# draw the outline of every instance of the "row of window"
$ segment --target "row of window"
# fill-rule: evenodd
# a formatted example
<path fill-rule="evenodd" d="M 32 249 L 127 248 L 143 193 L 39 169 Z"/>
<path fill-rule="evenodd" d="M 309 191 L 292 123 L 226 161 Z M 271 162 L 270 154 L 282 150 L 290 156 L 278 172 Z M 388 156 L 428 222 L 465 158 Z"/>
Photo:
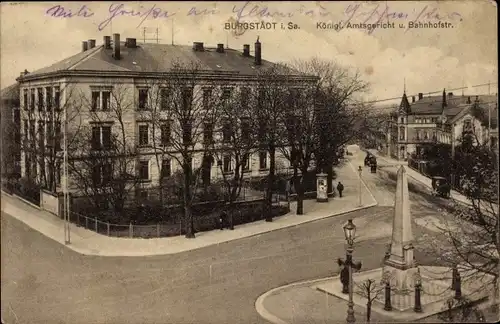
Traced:
<path fill-rule="evenodd" d="M 426 118 L 416 117 L 415 119 L 415 123 L 421 123 L 425 124 L 434 123 L 438 123 L 439 119 L 440 118 L 434 117 L 430 118 Z"/>
<path fill-rule="evenodd" d="M 29 89 L 24 89 L 24 106 L 25 110 L 34 110 L 36 106 L 41 111 L 50 111 L 54 105 L 58 110 L 60 106 L 60 99 L 61 93 L 59 87 L 41 87 Z M 105 87 L 105 89 L 100 89 L 93 87 L 91 89 L 91 111 L 107 111 L 111 109 L 112 87 Z M 151 108 L 149 103 L 150 91 L 147 87 L 142 88 L 138 88 L 138 110 L 148 110 Z M 172 100 L 172 88 L 162 88 L 160 91 L 160 110 L 168 110 Z M 184 88 L 182 91 L 182 104 L 184 109 L 189 109 L 193 99 L 193 88 Z M 212 97 L 212 88 L 205 88 L 203 91 L 203 103 L 204 107 L 208 108 Z M 239 99 L 242 105 L 247 105 L 250 92 L 250 88 L 242 88 Z M 232 88 L 224 88 L 222 94 L 222 100 L 227 100 L 231 97 Z M 299 90 L 293 89 L 293 93 L 299 94 Z"/>
<path fill-rule="evenodd" d="M 61 150 L 61 121 L 53 122 L 40 120 L 36 122 L 37 126 L 37 130 L 35 127 L 36 126 L 34 121 L 29 121 L 25 119 L 23 122 L 24 126 L 24 135 L 25 139 L 38 139 L 38 143 L 39 147 L 50 147 L 54 146 L 56 150 Z M 47 140 L 47 143 L 44 142 Z"/>
<path fill-rule="evenodd" d="M 91 147 L 95 150 L 102 149 L 111 149 L 111 126 L 93 126 L 92 131 Z M 139 146 L 146 146 L 150 145 L 150 125 L 146 124 L 142 124 L 138 126 L 138 142 Z M 170 123 L 166 122 L 159 126 L 160 134 L 159 145 L 166 146 L 170 145 L 171 133 Z M 222 140 L 226 143 L 230 143 L 233 136 L 233 127 L 231 123 L 225 122 L 222 128 Z M 213 125 L 209 123 L 204 123 L 203 140 L 205 145 L 212 143 L 213 139 Z M 250 141 L 250 124 L 248 120 L 242 120 L 241 125 L 241 141 Z M 183 134 L 184 143 L 191 143 L 191 133 L 192 131 L 190 123 L 185 123 Z"/>
<path fill-rule="evenodd" d="M 146 124 L 140 124 L 138 130 L 139 146 L 146 146 L 150 145 L 150 125 Z M 171 133 L 170 123 L 166 122 L 159 125 L 160 135 L 160 139 L 159 144 L 163 146 L 170 145 Z M 222 143 L 230 143 L 234 137 L 234 127 L 232 123 L 228 121 L 225 121 L 222 126 Z M 203 143 L 206 145 L 213 143 L 214 127 L 212 123 L 204 123 L 203 127 Z M 241 142 L 246 143 L 250 143 L 250 123 L 249 119 L 241 119 Z M 183 139 L 185 143 L 191 143 L 192 127 L 190 122 L 186 121 L 184 124 Z"/>
<path fill-rule="evenodd" d="M 111 149 L 112 141 L 112 127 L 107 125 L 92 126 L 91 149 L 96 150 L 105 149 Z M 146 124 L 138 126 L 138 141 L 139 146 L 146 146 L 150 145 L 150 126 Z M 166 146 L 169 145 L 171 133 L 170 124 L 166 122 L 160 125 L 160 145 Z M 203 135 L 204 137 L 204 144 L 210 144 L 213 140 L 213 125 L 206 123 Z M 231 124 L 227 123 L 224 124 L 222 132 L 223 136 L 223 142 L 230 143 L 233 130 Z M 249 140 L 250 134 L 250 123 L 244 120 L 241 127 L 242 141 Z M 57 121 L 56 126 L 55 136 L 57 143 L 57 147 L 60 147 L 61 124 Z M 44 142 L 44 128 L 45 126 L 43 121 L 39 121 L 39 140 Z M 191 143 L 191 129 L 184 130 L 184 139 L 187 143 Z M 47 124 L 47 136 L 53 136 L 52 124 Z M 35 134 L 34 124 L 32 122 L 31 125 L 30 134 Z M 25 134 L 28 134 L 28 123 L 26 120 L 25 125 Z"/>
<path fill-rule="evenodd" d="M 94 185 L 106 185 L 111 182 L 113 173 L 112 166 L 110 163 L 96 164 L 92 169 L 92 177 Z M 150 165 L 150 160 L 139 160 L 137 163 L 137 175 L 140 180 L 147 181 L 151 180 Z M 166 158 L 161 161 L 160 175 L 160 179 L 169 178 L 172 174 L 172 170 L 171 159 Z M 218 162 L 218 166 L 221 167 L 224 173 L 228 173 L 233 171 L 233 165 L 231 156 L 224 156 L 221 161 Z M 267 169 L 267 152 L 259 152 L 259 169 L 263 170 Z M 208 177 L 210 177 L 210 170 L 212 167 L 212 163 L 205 158 L 202 168 L 202 170 L 206 177 L 208 171 Z M 246 154 L 243 158 L 242 167 L 244 171 L 250 171 L 250 155 Z"/>
<path fill-rule="evenodd" d="M 92 100 L 91 105 L 91 111 L 108 111 L 111 107 L 111 90 L 107 89 L 103 90 L 93 89 L 91 96 Z M 147 88 L 138 88 L 138 110 L 148 110 L 151 108 L 149 102 L 150 90 Z M 160 110 L 168 110 L 170 106 L 172 98 L 172 88 L 162 88 L 160 91 L 159 106 Z M 193 90 L 190 88 L 184 88 L 182 91 L 182 104 L 184 109 L 189 109 L 193 99 Z M 203 92 L 203 103 L 204 107 L 208 108 L 210 101 L 212 90 L 207 88 Z M 227 99 L 230 97 L 231 89 L 223 89 L 222 99 Z"/>
<path fill-rule="evenodd" d="M 38 87 L 40 88 L 24 89 L 23 92 L 23 104 L 24 110 L 29 110 L 34 111 L 36 106 L 39 111 L 51 111 L 53 107 L 57 110 L 60 108 L 60 97 L 61 95 L 59 87 Z"/>
<path fill-rule="evenodd" d="M 57 161 L 54 166 L 54 163 L 49 163 L 41 158 L 37 158 L 32 154 L 27 153 L 25 156 L 24 169 L 25 175 L 29 178 L 37 178 L 39 173 L 38 168 L 40 171 L 40 176 L 43 180 L 45 178 L 46 182 L 50 183 L 54 182 L 56 185 L 60 185 L 61 181 L 61 162 Z"/>
<path fill-rule="evenodd" d="M 416 130 L 415 133 L 415 139 L 418 140 L 422 140 L 420 139 L 426 140 L 431 139 L 429 138 L 436 139 L 437 138 L 436 131 L 428 132 L 430 131 L 424 130 Z M 431 136 L 430 134 L 431 132 Z"/>

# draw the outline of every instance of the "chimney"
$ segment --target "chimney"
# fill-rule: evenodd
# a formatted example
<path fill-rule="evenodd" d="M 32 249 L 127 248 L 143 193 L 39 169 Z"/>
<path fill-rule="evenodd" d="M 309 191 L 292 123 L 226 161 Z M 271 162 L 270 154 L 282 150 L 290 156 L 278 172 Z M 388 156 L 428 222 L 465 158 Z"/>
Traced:
<path fill-rule="evenodd" d="M 113 33 L 113 57 L 117 60 L 119 60 L 121 58 L 120 51 L 120 35 L 119 33 L 115 33 L 114 35 Z"/>
<path fill-rule="evenodd" d="M 243 56 L 248 57 L 250 56 L 250 45 L 248 44 L 244 44 L 243 47 Z"/>
<path fill-rule="evenodd" d="M 224 53 L 224 44 L 217 44 L 217 50 L 215 50 L 219 53 Z"/>
<path fill-rule="evenodd" d="M 196 51 L 204 51 L 204 46 L 203 42 L 193 42 L 193 50 Z"/>
<path fill-rule="evenodd" d="M 467 104 L 471 104 L 471 98 L 469 95 L 466 102 Z"/>
<path fill-rule="evenodd" d="M 448 98 L 452 98 L 453 96 L 453 92 L 449 92 L 448 94 Z"/>
<path fill-rule="evenodd" d="M 82 52 L 84 52 L 88 50 L 88 45 L 87 41 L 83 41 L 82 44 Z"/>
<path fill-rule="evenodd" d="M 422 100 L 423 98 L 423 93 L 418 93 L 418 100 Z"/>
<path fill-rule="evenodd" d="M 111 49 L 111 37 L 109 36 L 104 36 L 103 39 L 104 48 L 107 49 Z"/>
<path fill-rule="evenodd" d="M 96 40 L 94 39 L 89 39 L 88 42 L 88 49 L 90 49 L 94 48 L 96 44 Z"/>
<path fill-rule="evenodd" d="M 261 65 L 261 44 L 259 40 L 259 35 L 255 43 L 255 65 Z"/>
<path fill-rule="evenodd" d="M 415 96 L 412 96 L 412 103 L 415 103 Z"/>

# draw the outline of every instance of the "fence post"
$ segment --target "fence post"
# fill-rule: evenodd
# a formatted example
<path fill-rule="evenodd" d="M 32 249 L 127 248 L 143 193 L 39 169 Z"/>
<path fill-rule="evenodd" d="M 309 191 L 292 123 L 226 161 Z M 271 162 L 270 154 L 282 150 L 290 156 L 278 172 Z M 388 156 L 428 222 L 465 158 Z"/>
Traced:
<path fill-rule="evenodd" d="M 95 231 L 97 234 L 98 230 L 98 226 L 97 219 L 96 217 L 94 218 L 95 222 Z"/>
<path fill-rule="evenodd" d="M 157 237 L 160 237 L 160 225 L 158 222 L 157 227 Z"/>
<path fill-rule="evenodd" d="M 107 226 L 107 236 L 110 236 L 110 224 L 108 221 Z"/>
<path fill-rule="evenodd" d="M 129 237 L 131 237 L 132 239 L 133 235 L 133 227 L 132 222 L 130 222 L 129 227 Z"/>
<path fill-rule="evenodd" d="M 87 230 L 89 226 L 88 225 L 88 217 L 84 216 L 85 218 L 85 227 Z"/>

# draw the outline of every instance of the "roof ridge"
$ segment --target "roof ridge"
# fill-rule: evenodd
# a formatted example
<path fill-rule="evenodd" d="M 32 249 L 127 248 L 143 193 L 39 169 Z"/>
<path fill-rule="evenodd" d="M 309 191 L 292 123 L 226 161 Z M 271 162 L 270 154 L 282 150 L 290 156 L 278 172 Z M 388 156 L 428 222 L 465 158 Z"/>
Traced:
<path fill-rule="evenodd" d="M 67 68 L 67 70 L 74 70 L 75 67 L 80 64 L 87 60 L 96 53 L 97 53 L 97 50 L 100 50 L 103 46 L 104 45 L 100 45 L 95 47 L 90 50 L 87 51 L 90 53 L 72 65 Z"/>

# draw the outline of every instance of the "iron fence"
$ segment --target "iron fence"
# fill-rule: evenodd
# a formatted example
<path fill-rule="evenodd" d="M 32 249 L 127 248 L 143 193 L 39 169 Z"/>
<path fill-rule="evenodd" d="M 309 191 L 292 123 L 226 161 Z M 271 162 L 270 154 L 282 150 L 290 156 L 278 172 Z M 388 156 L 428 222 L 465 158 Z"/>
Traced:
<path fill-rule="evenodd" d="M 78 226 L 95 232 L 99 234 L 106 235 L 111 237 L 148 238 L 171 237 L 185 234 L 185 220 L 179 216 L 165 221 L 154 224 L 137 224 L 132 221 L 128 224 L 115 224 L 100 220 L 96 217 L 90 217 L 77 212 L 70 212 L 70 222 L 74 223 Z M 262 203 L 263 199 L 243 202 L 238 202 L 231 216 L 231 221 L 234 226 L 260 220 L 265 218 L 263 205 Z M 220 224 L 219 220 L 224 209 L 219 208 L 215 208 L 208 215 L 193 215 L 193 223 L 195 232 L 199 232 L 213 230 L 219 228 Z M 284 197 L 280 195 L 274 195 L 273 198 L 271 214 L 275 217 L 285 214 L 290 210 L 289 205 L 289 201 Z M 244 207 L 244 209 L 238 209 L 238 207 Z"/>

